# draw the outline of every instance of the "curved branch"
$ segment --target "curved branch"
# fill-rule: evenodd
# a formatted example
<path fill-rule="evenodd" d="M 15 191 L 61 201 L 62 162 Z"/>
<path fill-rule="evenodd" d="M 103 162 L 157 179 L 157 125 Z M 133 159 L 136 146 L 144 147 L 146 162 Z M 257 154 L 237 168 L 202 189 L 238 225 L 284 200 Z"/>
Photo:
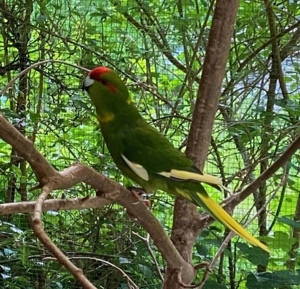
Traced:
<path fill-rule="evenodd" d="M 110 262 L 107 261 L 103 259 L 92 257 L 85 257 L 77 256 L 75 257 L 70 257 L 70 259 L 88 260 L 92 260 L 106 264 L 112 267 L 121 273 L 123 277 L 127 280 L 128 288 L 133 289 L 139 289 L 139 288 L 129 276 L 120 268 Z M 48 258 L 46 259 L 50 259 L 52 258 Z"/>
<path fill-rule="evenodd" d="M 53 189 L 49 186 L 43 186 L 42 192 L 39 196 L 35 206 L 34 215 L 31 224 L 34 232 L 40 241 L 56 258 L 68 271 L 72 273 L 75 278 L 85 287 L 83 288 L 92 289 L 96 289 L 84 275 L 82 270 L 75 266 L 69 259 L 53 242 L 48 236 L 44 230 L 42 223 L 41 217 L 42 211 L 42 206 L 44 201 Z"/>
<path fill-rule="evenodd" d="M 37 178 L 41 184 L 47 183 L 46 179 L 52 177 L 56 175 L 56 171 L 54 169 L 47 161 L 40 152 L 36 150 L 33 144 L 30 140 L 26 138 L 13 126 L 9 123 L 0 111 L 0 137 L 6 142 L 12 146 L 23 158 L 29 162 Z"/>

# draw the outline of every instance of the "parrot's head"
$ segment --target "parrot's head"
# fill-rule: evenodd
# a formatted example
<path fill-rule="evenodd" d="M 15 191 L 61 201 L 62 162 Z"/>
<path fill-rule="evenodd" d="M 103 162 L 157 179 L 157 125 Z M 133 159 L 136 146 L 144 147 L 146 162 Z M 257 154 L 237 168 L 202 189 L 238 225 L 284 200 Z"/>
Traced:
<path fill-rule="evenodd" d="M 130 105 L 131 102 L 128 90 L 125 84 L 122 80 L 114 71 L 109 68 L 105 67 L 97 67 L 90 71 L 88 75 L 85 79 L 83 83 L 83 89 L 87 91 L 92 101 L 96 108 L 97 114 L 105 114 L 114 112 L 118 107 L 122 107 L 125 105 Z"/>

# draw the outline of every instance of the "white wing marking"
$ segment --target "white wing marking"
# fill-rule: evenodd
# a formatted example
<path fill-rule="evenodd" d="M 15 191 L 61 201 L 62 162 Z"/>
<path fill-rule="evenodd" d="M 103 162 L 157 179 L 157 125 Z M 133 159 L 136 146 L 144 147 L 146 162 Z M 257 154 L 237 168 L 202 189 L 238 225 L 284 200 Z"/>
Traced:
<path fill-rule="evenodd" d="M 133 171 L 134 172 L 141 178 L 146 181 L 150 180 L 149 179 L 149 176 L 147 170 L 142 166 L 136 163 L 134 163 L 130 161 L 123 155 L 121 155 L 123 159 L 126 163 Z"/>

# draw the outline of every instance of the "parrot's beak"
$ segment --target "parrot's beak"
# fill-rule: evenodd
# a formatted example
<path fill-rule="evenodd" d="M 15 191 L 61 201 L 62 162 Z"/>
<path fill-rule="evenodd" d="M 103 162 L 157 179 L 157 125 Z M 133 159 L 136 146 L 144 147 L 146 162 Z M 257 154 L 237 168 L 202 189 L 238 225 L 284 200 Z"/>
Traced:
<path fill-rule="evenodd" d="M 83 82 L 82 85 L 82 90 L 88 91 L 89 87 L 94 83 L 94 80 L 91 78 L 89 77 L 91 76 L 87 76 Z"/>

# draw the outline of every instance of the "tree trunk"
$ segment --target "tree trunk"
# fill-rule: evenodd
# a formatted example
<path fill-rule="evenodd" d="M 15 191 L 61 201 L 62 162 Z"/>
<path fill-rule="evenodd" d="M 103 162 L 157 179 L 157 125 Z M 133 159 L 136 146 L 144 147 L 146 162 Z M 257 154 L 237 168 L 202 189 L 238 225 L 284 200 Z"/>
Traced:
<path fill-rule="evenodd" d="M 239 2 L 238 0 L 219 0 L 216 3 L 205 59 L 203 67 L 203 72 L 199 87 L 197 99 L 190 131 L 188 139 L 186 154 L 193 159 L 197 167 L 202 169 L 206 158 L 210 142 L 215 115 L 217 110 L 222 83 L 225 73 L 227 59 L 229 54 L 231 38 L 233 34 L 233 30 Z M 196 206 L 178 197 L 175 202 L 173 226 L 171 238 L 177 249 L 186 261 L 192 263 L 192 250 L 195 239 L 200 231 L 198 212 Z M 167 267 L 163 289 L 176 289 L 183 288 L 178 281 L 178 272 L 174 272 Z M 183 280 L 185 276 L 180 276 Z"/>

